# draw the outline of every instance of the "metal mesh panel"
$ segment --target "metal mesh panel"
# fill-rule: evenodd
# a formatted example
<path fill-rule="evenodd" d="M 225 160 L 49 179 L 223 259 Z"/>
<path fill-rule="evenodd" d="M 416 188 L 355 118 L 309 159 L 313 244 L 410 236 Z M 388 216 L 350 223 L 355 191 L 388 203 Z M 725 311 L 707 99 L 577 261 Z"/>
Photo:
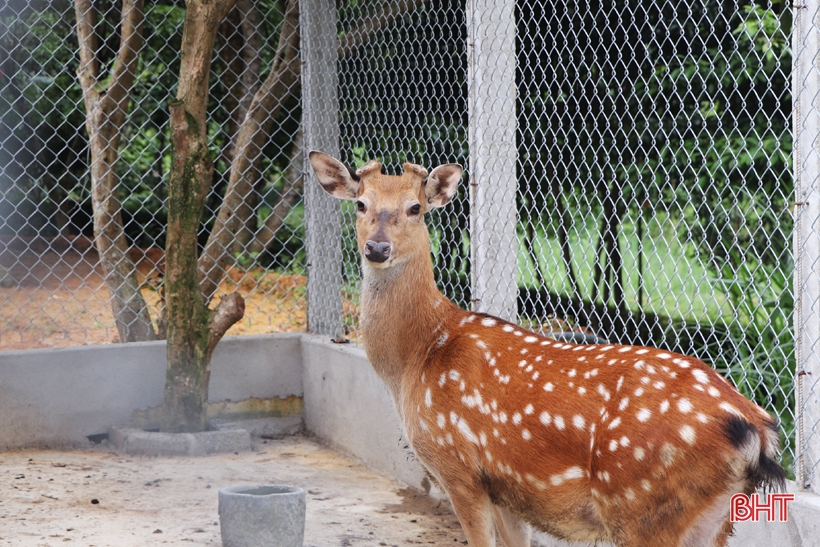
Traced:
<path fill-rule="evenodd" d="M 114 300 L 94 244 L 90 153 L 83 96 L 76 72 L 79 64 L 74 1 L 7 2 L 0 10 L 0 155 L 0 279 L 0 349 L 9 349 L 118 341 L 119 335 L 111 309 Z M 249 187 L 240 210 L 243 220 L 238 238 L 225 250 L 231 256 L 229 269 L 215 296 L 238 290 L 246 297 L 246 317 L 227 334 L 304 330 L 306 322 L 303 184 L 303 160 L 296 137 L 300 124 L 300 85 L 281 78 L 280 104 L 263 106 L 271 109 L 258 160 L 242 171 Z M 144 39 L 120 143 L 116 168 L 122 227 L 137 272 L 136 279 L 156 329 L 160 310 L 167 195 L 165 184 L 170 168 L 167 101 L 176 95 L 184 6 L 147 3 L 145 8 Z M 236 139 L 255 93 L 275 67 L 283 16 L 281 3 L 239 1 L 221 26 L 214 55 L 208 129 L 216 166 L 213 188 L 204 212 L 200 241 L 205 246 L 236 163 Z M 92 3 L 101 69 L 99 88 L 105 92 L 106 78 L 119 49 L 122 3 L 104 1 Z"/>
<path fill-rule="evenodd" d="M 332 2 L 313 0 L 301 2 L 302 78 L 288 85 L 261 144 L 260 160 L 245 171 L 249 185 L 238 213 L 247 221 L 229 250 L 232 265 L 219 291 L 241 290 L 248 301 L 246 318 L 228 334 L 304 329 L 307 322 L 305 292 L 311 282 L 311 330 L 358 339 L 359 260 L 355 248 L 352 205 L 327 198 L 305 175 L 304 149 L 320 148 L 355 166 L 376 157 L 394 174 L 406 160 L 429 168 L 455 161 L 468 169 L 454 203 L 429 215 L 436 278 L 442 291 L 463 308 L 482 309 L 496 292 L 516 298 L 519 323 L 542 332 L 662 347 L 700 357 L 728 376 L 741 391 L 781 418 L 785 465 L 800 455 L 802 486 L 814 487 L 818 462 L 818 308 L 815 191 L 820 170 L 814 149 L 817 130 L 816 8 L 770 3 L 707 2 L 694 5 L 656 0 L 590 4 L 533 0 L 411 0 Z M 6 2 L 0 17 L 0 349 L 107 342 L 118 339 L 110 291 L 93 244 L 91 163 L 82 90 L 75 72 L 79 62 L 73 1 Z M 159 312 L 169 150 L 166 101 L 175 94 L 184 8 L 148 2 L 140 60 L 121 137 L 117 167 L 122 224 L 143 297 L 154 322 Z M 275 63 L 283 16 L 280 2 L 238 2 L 220 31 L 213 67 L 208 126 L 218 170 L 203 219 L 201 242 L 205 246 L 230 183 L 238 133 L 255 92 Z M 101 65 L 110 68 L 119 44 L 120 3 L 96 0 Z M 493 237 L 511 228 L 518 240 L 505 242 L 507 253 L 491 253 Z M 511 43 L 514 59 L 489 70 Z M 513 115 L 515 138 L 502 136 Z M 496 220 L 493 211 L 510 209 L 516 214 Z M 501 167 L 506 153 L 516 158 L 514 167 Z M 792 93 L 803 98 L 792 110 Z"/>

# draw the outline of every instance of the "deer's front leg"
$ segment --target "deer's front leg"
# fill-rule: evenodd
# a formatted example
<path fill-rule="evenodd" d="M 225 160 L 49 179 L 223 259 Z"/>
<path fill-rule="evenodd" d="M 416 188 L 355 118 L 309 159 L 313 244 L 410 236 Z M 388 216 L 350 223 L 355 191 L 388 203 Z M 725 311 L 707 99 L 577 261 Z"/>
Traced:
<path fill-rule="evenodd" d="M 456 516 L 460 522 L 471 547 L 496 547 L 492 504 L 487 494 L 477 487 L 461 484 L 444 484 Z"/>

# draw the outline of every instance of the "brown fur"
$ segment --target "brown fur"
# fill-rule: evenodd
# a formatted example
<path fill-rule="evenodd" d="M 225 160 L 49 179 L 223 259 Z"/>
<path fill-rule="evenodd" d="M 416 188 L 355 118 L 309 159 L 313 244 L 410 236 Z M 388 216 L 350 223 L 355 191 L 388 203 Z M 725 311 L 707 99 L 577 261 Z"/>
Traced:
<path fill-rule="evenodd" d="M 561 344 L 490 316 L 459 310 L 437 290 L 432 270 L 428 232 L 421 215 L 427 208 L 445 205 L 452 197 L 462 170 L 450 164 L 433 170 L 425 183 L 423 167 L 406 164 L 403 176 L 385 176 L 370 163 L 357 181 L 334 158 L 312 151 L 310 160 L 326 191 L 339 197 L 363 202 L 357 218 L 358 246 L 364 257 L 361 326 L 368 358 L 393 395 L 414 451 L 449 496 L 471 546 L 495 546 L 494 523 L 507 547 L 529 546 L 529 524 L 563 539 L 612 542 L 620 546 L 723 547 L 731 531 L 728 497 L 738 491 L 753 492 L 758 480 L 779 479 L 760 475 L 760 461 L 770 462 L 777 445 L 771 417 L 743 397 L 709 366 L 693 358 L 652 348 Z M 390 258 L 376 265 L 363 254 L 367 240 L 390 244 Z M 749 427 L 734 426 L 734 437 L 726 431 L 733 416 Z M 421 205 L 421 214 L 413 214 L 413 205 Z"/>

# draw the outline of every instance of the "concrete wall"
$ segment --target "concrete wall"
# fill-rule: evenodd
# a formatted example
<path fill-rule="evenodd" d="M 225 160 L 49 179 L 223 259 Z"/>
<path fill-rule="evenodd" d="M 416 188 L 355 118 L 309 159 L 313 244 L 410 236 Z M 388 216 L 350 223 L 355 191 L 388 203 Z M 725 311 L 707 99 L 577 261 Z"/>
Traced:
<path fill-rule="evenodd" d="M 77 347 L 58 349 L 0 352 L 0 448 L 39 446 L 82 445 L 88 443 L 86 436 L 105 432 L 110 425 L 129 424 L 133 410 L 162 405 L 165 379 L 166 353 L 164 341 L 154 342 Z M 268 398 L 302 394 L 300 334 L 279 336 L 254 336 L 225 338 L 216 349 L 212 361 L 210 401 L 240 400 L 252 397 Z"/>
<path fill-rule="evenodd" d="M 391 396 L 371 367 L 360 347 L 332 344 L 327 336 L 291 334 L 225 338 L 216 350 L 212 363 L 210 401 L 303 396 L 305 425 L 309 431 L 339 449 L 363 460 L 371 469 L 440 497 L 426 478 L 423 470 L 408 449 Z M 0 449 L 29 446 L 87 445 L 87 435 L 105 432 L 109 426 L 128 423 L 133 410 L 161 405 L 165 378 L 165 343 L 153 342 L 60 349 L 0 352 Z M 736 536 L 730 540 L 730 547 L 820 547 L 820 496 L 798 492 L 796 501 L 791 503 L 788 523 L 741 523 L 736 526 Z M 567 547 L 574 545 L 537 535 L 533 544 L 544 547 Z"/>

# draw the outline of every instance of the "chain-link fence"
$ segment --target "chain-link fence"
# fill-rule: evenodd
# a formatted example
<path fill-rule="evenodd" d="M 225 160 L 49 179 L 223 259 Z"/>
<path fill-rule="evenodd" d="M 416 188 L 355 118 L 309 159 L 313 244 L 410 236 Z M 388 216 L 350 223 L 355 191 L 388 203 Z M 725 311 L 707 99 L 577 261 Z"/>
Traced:
<path fill-rule="evenodd" d="M 818 412 L 817 323 L 815 228 L 811 187 L 816 187 L 816 124 L 791 103 L 802 92 L 805 112 L 818 113 L 813 60 L 792 70 L 792 56 L 814 59 L 817 9 L 778 3 L 627 1 L 594 5 L 536 0 L 408 0 L 341 2 L 306 0 L 300 3 L 301 78 L 287 87 L 266 131 L 259 161 L 250 163 L 249 190 L 242 195 L 242 228 L 228 249 L 232 264 L 219 290 L 242 290 L 249 304 L 245 319 L 229 333 L 303 330 L 307 324 L 305 289 L 310 297 L 310 330 L 358 340 L 358 261 L 353 234 L 353 211 L 304 181 L 304 149 L 321 148 L 354 166 L 376 157 L 394 174 L 405 160 L 431 167 L 452 161 L 465 165 L 467 174 L 454 202 L 429 217 L 436 276 L 443 292 L 461 306 L 500 314 L 541 332 L 663 347 L 703 358 L 782 421 L 784 464 L 797 466 L 804 486 L 813 485 L 817 467 Z M 75 73 L 78 64 L 75 1 L 10 3 L 0 11 L 0 140 L 2 189 L 0 349 L 114 341 L 117 331 L 105 277 L 95 250 L 89 149 L 83 93 Z M 145 8 L 144 43 L 119 150 L 118 174 L 122 221 L 141 292 L 155 324 L 161 305 L 161 262 L 165 226 L 164 179 L 169 169 L 166 102 L 175 92 L 183 6 L 153 2 Z M 209 131 L 218 168 L 200 236 L 206 249 L 237 162 L 237 140 L 252 98 L 278 65 L 286 3 L 240 1 L 220 30 L 212 77 Z M 120 39 L 120 2 L 95 1 L 100 64 L 111 67 Z"/>

